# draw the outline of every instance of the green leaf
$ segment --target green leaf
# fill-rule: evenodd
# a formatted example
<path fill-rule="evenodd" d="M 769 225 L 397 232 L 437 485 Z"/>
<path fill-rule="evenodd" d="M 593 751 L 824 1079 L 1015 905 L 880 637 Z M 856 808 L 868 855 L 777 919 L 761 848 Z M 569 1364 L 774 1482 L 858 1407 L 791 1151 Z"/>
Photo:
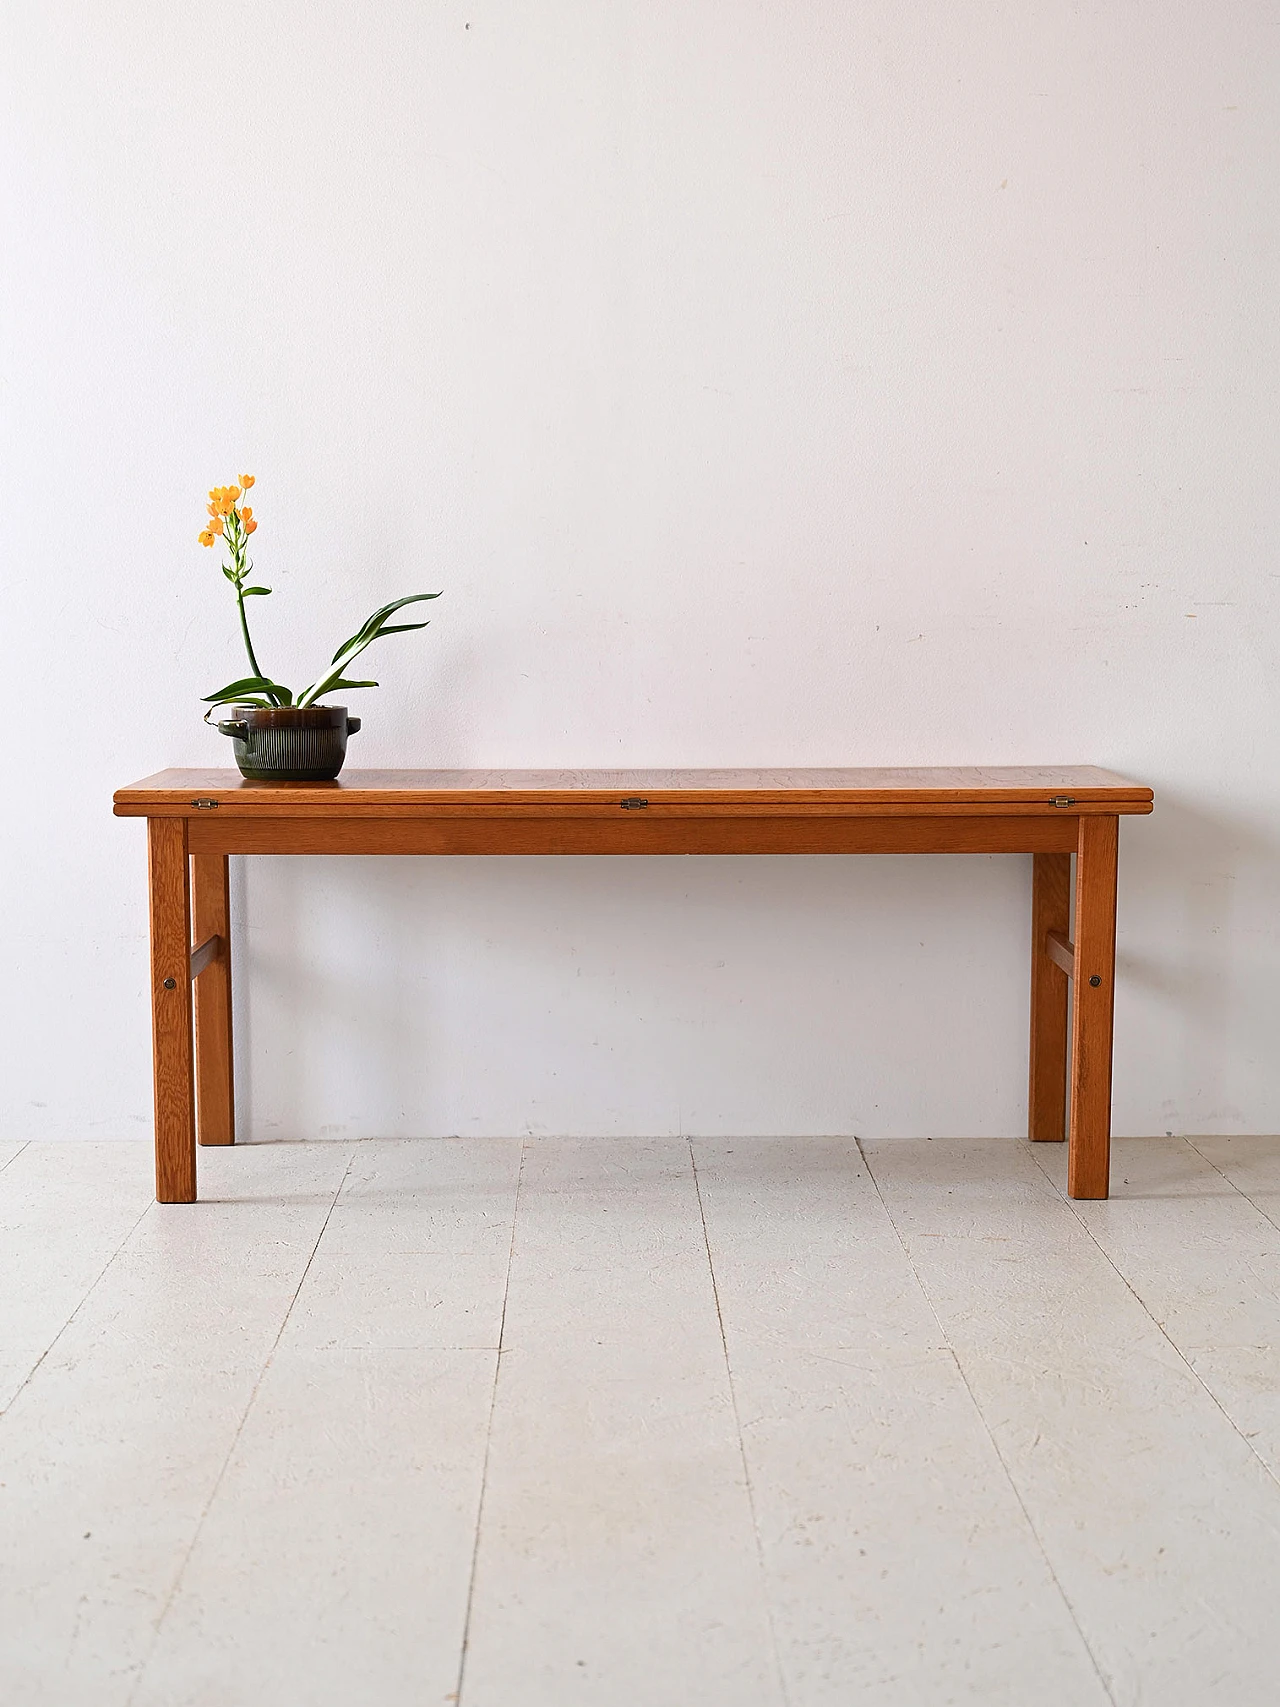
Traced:
<path fill-rule="evenodd" d="M 243 596 L 265 596 L 270 594 L 272 589 L 261 586 L 246 586 L 241 589 Z"/>
<path fill-rule="evenodd" d="M 376 610 L 353 636 L 342 644 L 335 653 L 331 662 L 335 664 L 352 647 L 364 644 L 376 637 L 387 618 L 397 610 L 410 603 L 439 598 L 440 593 L 425 593 L 402 597 Z"/>
<path fill-rule="evenodd" d="M 241 696 L 257 692 L 285 696 L 285 704 L 290 703 L 292 696 L 289 690 L 262 676 L 249 676 L 232 683 L 212 695 L 204 697 L 203 703 L 223 703 Z"/>
<path fill-rule="evenodd" d="M 234 695 L 210 696 L 202 702 L 212 707 L 230 704 L 239 705 L 273 706 L 275 702 L 250 694 L 236 694 Z"/>
<path fill-rule="evenodd" d="M 357 682 L 344 677 L 340 670 L 334 670 L 327 676 L 323 677 L 302 692 L 298 700 L 299 706 L 308 706 L 318 704 L 324 695 L 339 687 L 354 687 L 377 686 L 376 682 Z"/>
<path fill-rule="evenodd" d="M 222 565 L 222 571 L 225 577 L 234 584 L 236 580 L 235 572 L 227 565 Z"/>

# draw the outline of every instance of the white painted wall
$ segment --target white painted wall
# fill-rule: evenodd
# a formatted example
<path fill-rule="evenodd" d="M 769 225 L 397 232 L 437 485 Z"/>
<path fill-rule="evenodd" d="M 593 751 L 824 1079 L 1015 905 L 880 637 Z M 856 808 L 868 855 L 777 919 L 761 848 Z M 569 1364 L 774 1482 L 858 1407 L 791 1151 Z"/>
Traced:
<path fill-rule="evenodd" d="M 4 929 L 4 1136 L 143 1132 L 150 1122 L 142 827 L 110 818 L 111 789 L 166 764 L 228 761 L 196 702 L 241 667 L 228 590 L 196 540 L 205 488 L 255 471 L 258 562 L 277 595 L 256 612 L 267 667 L 298 676 L 384 597 L 443 586 L 429 631 L 385 644 L 354 762 L 394 765 L 687 765 L 1099 761 L 1156 786 L 1158 815 L 1124 826 L 1116 1125 L 1124 1132 L 1280 1129 L 1276 480 L 1278 63 L 1276 9 L 1257 0 L 1091 5 L 819 0 L 313 0 L 261 5 L 5 0 L 0 57 L 3 191 Z M 1023 1124 L 1028 861 L 262 861 L 239 873 L 241 1120 L 257 1134 L 705 1132 L 1017 1133 Z"/>

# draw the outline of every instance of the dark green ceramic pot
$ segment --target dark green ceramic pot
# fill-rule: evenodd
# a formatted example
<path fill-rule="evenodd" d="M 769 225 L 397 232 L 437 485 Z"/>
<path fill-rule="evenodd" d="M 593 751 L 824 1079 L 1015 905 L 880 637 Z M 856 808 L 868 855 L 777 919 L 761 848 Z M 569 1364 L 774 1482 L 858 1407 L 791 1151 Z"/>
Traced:
<path fill-rule="evenodd" d="M 335 779 L 345 762 L 347 736 L 360 730 L 360 718 L 348 716 L 346 708 L 323 706 L 268 708 L 233 705 L 231 717 L 216 724 L 219 731 L 232 738 L 236 762 L 243 776 L 254 781 L 319 781 Z"/>

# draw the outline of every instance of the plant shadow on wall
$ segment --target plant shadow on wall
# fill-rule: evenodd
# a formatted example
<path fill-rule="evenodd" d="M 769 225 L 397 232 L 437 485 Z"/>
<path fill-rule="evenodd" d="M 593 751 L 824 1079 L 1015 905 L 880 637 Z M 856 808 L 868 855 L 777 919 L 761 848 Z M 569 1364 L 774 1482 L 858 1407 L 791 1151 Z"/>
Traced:
<path fill-rule="evenodd" d="M 1231 946 L 1250 935 L 1280 939 L 1280 844 L 1255 821 L 1220 813 L 1209 815 L 1193 800 L 1161 786 L 1154 816 L 1125 825 L 1120 858 L 1120 940 L 1117 956 L 1116 1131 L 1199 1132 L 1247 1129 L 1252 1118 L 1227 1081 L 1228 1064 L 1253 1061 L 1260 1080 L 1273 1069 L 1276 1015 L 1280 1010 L 1280 954 L 1270 955 L 1271 975 L 1266 988 L 1244 987 L 1237 965 L 1246 957 Z M 1126 1115 L 1129 1077 L 1155 1080 L 1140 1108 L 1153 1110 L 1146 1121 Z"/>
<path fill-rule="evenodd" d="M 242 945 L 237 1067 L 245 1137 L 418 1135 L 435 1133 L 646 1135 L 686 1131 L 755 1134 L 1017 1131 L 1024 1098 L 1029 860 L 978 856 L 825 859 L 439 859 L 259 860 L 238 880 L 235 902 Z"/>

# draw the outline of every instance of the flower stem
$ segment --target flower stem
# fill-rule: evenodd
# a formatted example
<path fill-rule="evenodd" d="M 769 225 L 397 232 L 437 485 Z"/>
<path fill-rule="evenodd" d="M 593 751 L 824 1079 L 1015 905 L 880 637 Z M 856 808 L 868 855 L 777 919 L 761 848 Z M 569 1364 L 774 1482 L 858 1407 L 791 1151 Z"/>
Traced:
<path fill-rule="evenodd" d="M 263 673 L 259 665 L 255 655 L 250 635 L 241 587 L 237 581 L 236 592 L 241 628 L 248 659 L 255 676 L 262 677 Z"/>

